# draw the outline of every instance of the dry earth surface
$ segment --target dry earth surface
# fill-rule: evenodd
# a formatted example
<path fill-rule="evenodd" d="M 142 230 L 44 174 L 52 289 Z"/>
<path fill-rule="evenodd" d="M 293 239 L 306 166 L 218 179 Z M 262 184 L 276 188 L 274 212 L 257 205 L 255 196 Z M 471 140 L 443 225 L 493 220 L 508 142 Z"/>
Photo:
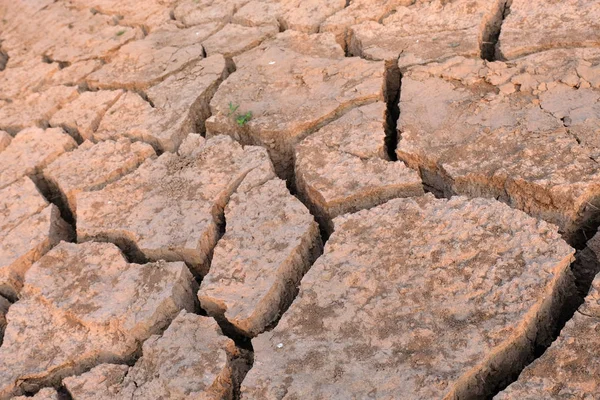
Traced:
<path fill-rule="evenodd" d="M 600 399 L 600 276 L 600 234 L 595 236 L 600 222 L 600 0 L 145 0 L 0 0 L 0 400 L 211 399 L 283 400 L 314 399 Z"/>

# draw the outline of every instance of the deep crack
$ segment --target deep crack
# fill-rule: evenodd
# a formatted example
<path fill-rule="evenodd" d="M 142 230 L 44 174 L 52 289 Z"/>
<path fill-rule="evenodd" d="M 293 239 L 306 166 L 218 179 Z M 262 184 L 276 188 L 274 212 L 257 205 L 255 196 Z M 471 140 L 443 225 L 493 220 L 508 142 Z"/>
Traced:
<path fill-rule="evenodd" d="M 383 91 L 386 104 L 385 139 L 385 146 L 389 159 L 393 161 L 397 161 L 396 149 L 398 144 L 399 137 L 398 132 L 398 122 L 400 115 L 400 108 L 399 104 L 401 92 L 402 79 L 402 75 L 398 65 L 398 58 L 396 59 L 385 61 L 385 78 Z"/>
<path fill-rule="evenodd" d="M 75 219 L 66 201 L 63 197 L 60 190 L 51 182 L 44 178 L 42 171 L 40 172 L 29 176 L 29 177 L 34 183 L 44 198 L 50 203 L 55 205 L 58 209 L 63 220 L 70 225 L 72 232 L 72 237 L 70 242 L 76 242 L 76 226 Z"/>
<path fill-rule="evenodd" d="M 7 65 L 9 60 L 9 56 L 7 52 L 3 51 L 1 45 L 1 41 L 0 43 L 0 71 L 4 71 Z"/>
<path fill-rule="evenodd" d="M 510 8 L 512 4 L 512 0 L 499 0 L 497 8 L 494 13 L 484 24 L 481 34 L 480 41 L 480 57 L 485 60 L 489 61 L 504 60 L 504 59 L 498 47 L 498 42 L 504 20 L 510 13 Z"/>

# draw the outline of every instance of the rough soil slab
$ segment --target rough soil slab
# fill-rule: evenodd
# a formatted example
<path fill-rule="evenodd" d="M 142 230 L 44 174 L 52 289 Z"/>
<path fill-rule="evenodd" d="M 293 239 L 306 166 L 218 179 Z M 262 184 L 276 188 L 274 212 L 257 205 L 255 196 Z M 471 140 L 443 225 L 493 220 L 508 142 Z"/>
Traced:
<path fill-rule="evenodd" d="M 170 11 L 174 6 L 177 0 L 145 0 L 142 7 L 138 2 L 124 2 L 121 0 L 71 0 L 71 2 L 79 8 L 97 13 L 108 15 L 116 19 L 122 26 L 135 26 L 140 27 L 146 31 L 154 31 L 171 21 Z"/>
<path fill-rule="evenodd" d="M 84 192 L 77 195 L 77 232 L 79 241 L 96 240 L 115 242 L 133 256 L 150 260 L 185 261 L 199 275 L 206 274 L 208 267 L 207 261 L 216 243 L 219 227 L 223 223 L 222 212 L 229 198 L 238 187 L 258 185 L 274 177 L 272 167 L 265 150 L 257 147 L 243 148 L 228 137 L 222 136 L 206 141 L 197 135 L 190 135 L 180 150 L 180 154 L 166 153 L 155 160 L 147 160 L 134 172 L 96 192 Z"/>
<path fill-rule="evenodd" d="M 4 131 L 0 131 L 0 152 L 2 152 L 10 143 L 12 139 L 11 135 Z"/>
<path fill-rule="evenodd" d="M 248 0 L 181 0 L 174 9 L 173 14 L 176 20 L 181 22 L 185 26 L 192 26 L 213 23 L 218 23 L 223 25 L 229 22 L 238 9 L 248 2 Z"/>
<path fill-rule="evenodd" d="M 246 362 L 241 351 L 236 347 L 233 341 L 222 334 L 218 325 L 213 319 L 183 312 L 172 323 L 162 337 L 154 336 L 144 343 L 142 357 L 130 370 L 124 382 L 124 392 L 132 394 L 130 398 L 159 398 L 168 397 L 174 399 L 204 398 L 209 399 L 232 399 L 234 386 L 239 383 L 241 370 L 245 367 Z"/>
<path fill-rule="evenodd" d="M 249 1 L 234 15 L 232 21 L 247 26 L 268 26 L 277 27 L 280 31 L 291 30 L 310 34 L 319 32 L 319 29 L 322 22 L 332 15 L 344 9 L 347 0 L 270 0 L 268 1 Z"/>
<path fill-rule="evenodd" d="M 322 22 L 332 15 L 344 9 L 347 4 L 347 0 L 279 0 L 275 2 L 280 4 L 282 13 L 279 17 L 282 29 L 287 30 L 289 29 L 306 33 L 317 33 Z"/>
<path fill-rule="evenodd" d="M 17 27 L 37 13 L 54 3 L 54 0 L 37 0 L 25 2 L 7 3 L 4 2 L 0 4 L 0 14 L 7 22 L 2 21 L 4 30 L 2 36 L 5 37 L 6 33 Z"/>
<path fill-rule="evenodd" d="M 0 128 L 10 133 L 14 134 L 28 127 L 35 126 L 46 126 L 51 117 L 64 105 L 73 100 L 79 95 L 76 87 L 66 86 L 54 86 L 44 91 L 37 93 L 33 93 L 24 98 L 13 101 L 5 105 L 0 108 Z"/>
<path fill-rule="evenodd" d="M 267 39 L 276 35 L 279 31 L 278 27 L 268 25 L 264 26 L 250 27 L 234 24 L 228 24 L 222 29 L 204 41 L 203 46 L 208 56 L 215 54 L 222 54 L 224 57 L 229 58 L 236 56 L 257 46 Z"/>
<path fill-rule="evenodd" d="M 50 126 L 63 128 L 73 136 L 85 140 L 91 140 L 95 131 L 96 131 L 102 118 L 110 107 L 125 93 L 121 90 L 107 91 L 101 90 L 94 92 L 84 92 L 72 102 L 67 104 L 59 111 L 55 113 L 49 121 Z"/>
<path fill-rule="evenodd" d="M 37 59 L 27 61 L 24 65 L 13 66 L 9 63 L 6 69 L 4 69 L 0 75 L 0 97 L 4 100 L 10 99 L 12 101 L 24 98 L 32 93 L 42 91 L 47 88 L 53 77 L 60 70 L 58 63 L 44 63 Z"/>
<path fill-rule="evenodd" d="M 394 12 L 397 7 L 402 6 L 410 6 L 415 0 L 352 0 L 347 7 L 326 19 L 320 26 L 319 32 L 330 32 L 335 34 L 337 42 L 344 48 L 347 48 L 350 40 L 349 32 L 349 28 L 354 25 L 369 21 L 379 22 Z"/>
<path fill-rule="evenodd" d="M 193 310 L 195 285 L 192 275 L 184 264 L 160 262 L 142 265 L 128 264 L 116 246 L 104 243 L 73 244 L 63 242 L 34 264 L 26 276 L 21 298 L 10 307 L 7 317 L 8 323 L 0 353 L 0 398 L 36 390 L 41 386 L 57 384 L 62 377 L 79 373 L 103 362 L 126 362 L 138 351 L 141 342 L 165 328 L 181 309 Z"/>
<path fill-rule="evenodd" d="M 0 294 L 12 300 L 16 300 L 23 283 L 23 276 L 31 265 L 62 240 L 71 240 L 73 235 L 71 227 L 62 220 L 59 210 L 55 205 L 51 204 L 39 213 L 28 218 L 11 230 L 0 232 Z"/>
<path fill-rule="evenodd" d="M 53 205 L 49 205 L 29 178 L 25 177 L 0 190 L 0 295 L 13 301 L 17 299 L 25 273 L 32 263 L 36 261 L 61 240 L 68 240 L 72 233 L 70 228 L 61 218 L 58 209 Z"/>
<path fill-rule="evenodd" d="M 91 12 L 89 8 L 82 10 L 77 10 L 68 7 L 63 3 L 56 3 L 41 12 L 35 14 L 26 25 L 30 27 L 35 25 L 39 30 L 34 37 L 28 37 L 24 35 L 18 39 L 27 47 L 27 55 L 36 55 L 52 61 L 67 63 L 105 58 L 128 42 L 142 37 L 142 31 L 131 27 L 118 25 L 118 20 L 106 15 Z"/>
<path fill-rule="evenodd" d="M 65 153 L 43 170 L 44 181 L 56 195 L 60 196 L 62 203 L 68 207 L 72 214 L 76 215 L 76 195 L 83 191 L 92 191 L 101 189 L 108 184 L 133 171 L 148 158 L 155 156 L 155 152 L 150 145 L 138 142 L 132 143 L 125 138 L 118 141 L 107 141 L 96 144 L 86 141 L 77 149 L 69 153 Z"/>
<path fill-rule="evenodd" d="M 491 63 L 457 57 L 444 63 L 412 68 L 403 76 L 399 126 L 401 138 L 397 151 L 398 157 L 420 171 L 425 183 L 448 195 L 459 194 L 497 198 L 517 208 L 556 224 L 569 240 L 597 212 L 600 194 L 600 139 L 600 79 L 592 83 L 585 76 L 592 78 L 600 67 L 600 49 L 556 50 L 532 55 L 507 64 L 500 62 Z"/>
<path fill-rule="evenodd" d="M 584 1 L 576 0 L 538 2 L 522 0 L 512 0 L 509 13 L 504 20 L 497 47 L 499 59 L 512 59 L 536 52 L 557 48 L 600 47 L 600 0 L 588 0 Z"/>
<path fill-rule="evenodd" d="M 263 26 L 270 26 L 279 29 L 280 27 L 279 19 L 281 7 L 278 3 L 260 0 L 249 1 L 236 12 L 231 21 L 236 24 L 252 27 Z"/>
<path fill-rule="evenodd" d="M 47 207 L 48 203 L 44 197 L 40 193 L 34 183 L 28 177 L 23 177 L 10 185 L 0 189 L 0 215 L 3 217 L 0 220 L 0 232 L 7 232 L 11 230 L 26 219 L 40 212 Z"/>
<path fill-rule="evenodd" d="M 0 152 L 0 188 L 5 187 L 25 176 L 36 177 L 40 175 L 42 169 L 65 152 L 73 150 L 77 145 L 73 139 L 60 128 L 43 129 L 39 128 L 28 128 L 18 133 L 4 151 Z"/>
<path fill-rule="evenodd" d="M 180 29 L 170 26 L 154 31 L 143 39 L 131 42 L 122 47 L 110 62 L 97 71 L 89 75 L 87 79 L 89 85 L 94 88 L 109 89 L 143 90 L 160 82 L 173 73 L 178 72 L 191 63 L 203 58 L 203 48 L 200 42 L 217 31 L 219 27 L 216 23 L 185 29 Z"/>
<path fill-rule="evenodd" d="M 597 379 L 600 373 L 600 360 L 598 356 L 598 333 L 600 329 L 600 274 L 595 279 L 584 303 L 562 330 L 559 337 L 546 352 L 523 371 L 518 380 L 494 398 L 500 400 L 577 399 L 594 399 L 600 397 L 600 385 Z M 596 242 L 590 246 L 599 254 L 600 247 L 597 235 L 591 242 Z"/>
<path fill-rule="evenodd" d="M 119 399 L 153 399 L 166 398 L 175 400 L 194 399 L 232 400 L 234 386 L 239 382 L 240 376 L 247 363 L 247 353 L 237 348 L 232 340 L 222 335 L 221 330 L 213 319 L 181 311 L 162 336 L 153 336 L 144 343 L 142 356 L 133 367 L 110 364 L 103 364 L 80 376 L 65 379 L 64 384 L 74 399 L 97 400 L 110 398 Z"/>
<path fill-rule="evenodd" d="M 377 102 L 351 110 L 339 119 L 327 125 L 301 142 L 296 148 L 295 161 L 295 182 L 299 195 L 330 233 L 334 229 L 331 220 L 336 216 L 381 204 L 393 198 L 416 196 L 423 194 L 423 187 L 418 173 L 408 168 L 401 162 L 391 162 L 386 154 L 384 125 L 386 108 L 385 103 Z"/>
<path fill-rule="evenodd" d="M 327 243 L 324 253 L 303 278 L 299 295 L 273 331 L 254 338 L 255 363 L 242 384 L 242 398 L 369 398 L 435 399 L 442 398 L 485 398 L 511 372 L 517 371 L 532 354 L 534 345 L 547 340 L 571 277 L 569 268 L 574 252 L 560 237 L 553 226 L 493 200 L 458 197 L 443 201 L 427 195 L 417 198 L 392 200 L 381 206 L 336 218 L 335 231 Z"/>
<path fill-rule="evenodd" d="M 370 21 L 351 27 L 349 53 L 373 60 L 397 60 L 401 68 L 416 64 L 445 59 L 457 55 L 476 57 L 480 55 L 482 42 L 487 39 L 488 26 L 500 23 L 503 5 L 507 0 L 452 0 L 417 1 L 413 5 L 396 7 L 396 12 L 386 18 L 380 23 L 376 21 Z"/>
<path fill-rule="evenodd" d="M 384 71 L 384 62 L 371 62 L 356 58 L 344 58 L 343 51 L 335 41 L 332 34 L 307 35 L 291 31 L 287 31 L 254 49 L 234 58 L 237 69 L 219 88 L 210 104 L 212 115 L 206 122 L 207 135 L 227 134 L 246 144 L 256 144 L 266 147 L 280 176 L 290 177 L 293 164 L 293 147 L 312 132 L 353 107 L 381 99 Z M 251 112 L 251 118 L 245 123 L 237 123 L 236 117 Z M 238 108 L 232 113 L 231 106 Z"/>
<path fill-rule="evenodd" d="M 9 53 L 11 65 L 22 65 L 34 58 L 39 60 L 43 55 L 45 47 L 53 44 L 49 37 L 60 40 L 60 32 L 69 25 L 85 19 L 82 14 L 65 6 L 63 2 L 52 2 L 43 0 L 20 3 L 12 3 L 7 8 L 7 14 L 2 16 L 2 47 Z"/>
<path fill-rule="evenodd" d="M 226 232 L 215 249 L 210 271 L 203 279 L 199 293 L 201 307 L 217 319 L 225 319 L 239 333 L 252 337 L 262 332 L 279 317 L 295 296 L 301 278 L 321 252 L 322 248 L 318 225 L 303 204 L 289 193 L 283 180 L 273 179 L 246 192 L 238 191 L 231 198 L 225 210 Z"/>
<path fill-rule="evenodd" d="M 102 400 L 111 399 L 120 400 L 123 381 L 129 370 L 128 365 L 116 364 L 101 364 L 78 376 L 67 377 L 62 381 L 65 387 L 74 399 L 81 400 Z M 179 315 L 176 319 L 180 318 Z"/>
<path fill-rule="evenodd" d="M 54 31 L 47 39 L 43 54 L 51 60 L 70 63 L 89 60 L 106 59 L 126 43 L 143 37 L 142 31 L 128 26 L 117 25 L 116 20 L 109 16 L 103 15 L 86 10 L 82 13 L 89 17 L 79 18 L 69 25 L 63 26 L 59 32 Z M 36 45 L 40 45 L 39 41 Z"/>
<path fill-rule="evenodd" d="M 51 76 L 49 84 L 55 85 L 78 86 L 82 91 L 88 89 L 85 79 L 89 74 L 99 69 L 103 64 L 103 60 L 90 60 L 88 61 L 83 61 L 75 63 L 65 67 L 59 64 L 59 70 Z"/>
<path fill-rule="evenodd" d="M 93 136 L 94 140 L 114 140 L 120 137 L 124 137 L 149 143 L 161 151 L 176 151 L 182 140 L 191 132 L 205 133 L 204 121 L 210 116 L 209 102 L 220 84 L 228 75 L 225 59 L 220 55 L 215 55 L 198 61 L 179 72 L 168 77 L 164 81 L 148 90 L 146 99 L 133 92 L 127 92 L 106 112 Z"/>

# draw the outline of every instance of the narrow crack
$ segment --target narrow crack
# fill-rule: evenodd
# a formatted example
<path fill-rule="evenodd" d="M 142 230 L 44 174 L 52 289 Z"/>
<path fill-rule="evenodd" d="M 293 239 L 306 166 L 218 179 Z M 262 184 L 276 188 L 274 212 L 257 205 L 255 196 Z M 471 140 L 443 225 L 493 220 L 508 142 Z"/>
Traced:
<path fill-rule="evenodd" d="M 582 143 L 581 139 L 570 129 L 570 127 L 572 123 L 570 116 L 566 116 L 561 118 L 560 119 L 567 132 L 570 136 L 574 138 L 578 145 L 581 145 Z M 590 157 L 590 159 L 594 160 L 595 161 L 594 159 Z"/>
<path fill-rule="evenodd" d="M 399 139 L 397 124 L 400 116 L 400 108 L 399 104 L 400 100 L 402 80 L 402 75 L 398 63 L 399 55 L 396 59 L 385 61 L 385 79 L 383 89 L 384 96 L 386 104 L 385 137 L 385 148 L 388 156 L 391 161 L 398 161 L 396 151 Z"/>
<path fill-rule="evenodd" d="M 149 97 L 145 91 L 140 89 L 137 89 L 133 90 L 133 92 L 139 95 L 143 100 L 149 104 L 151 108 L 156 108 L 153 102 Z"/>
<path fill-rule="evenodd" d="M 76 242 L 76 225 L 74 216 L 71 211 L 65 198 L 63 198 L 61 191 L 54 183 L 45 178 L 42 171 L 36 173 L 29 176 L 29 177 L 34 183 L 42 195 L 50 203 L 55 205 L 58 209 L 63 220 L 70 225 L 72 232 L 72 238 L 68 242 Z"/>
<path fill-rule="evenodd" d="M 62 385 L 57 389 L 58 399 L 59 400 L 73 400 L 73 398 L 71 394 L 66 388 L 64 385 Z"/>
<path fill-rule="evenodd" d="M 499 0 L 497 9 L 495 10 L 493 15 L 486 20 L 482 29 L 480 40 L 480 58 L 488 61 L 505 60 L 498 47 L 498 41 L 500 36 L 503 23 L 505 19 L 509 14 L 511 5 L 513 0 Z"/>
<path fill-rule="evenodd" d="M 57 126 L 62 129 L 70 136 L 74 139 L 78 146 L 82 144 L 84 140 L 80 133 L 78 129 L 76 128 L 71 127 L 66 124 L 61 124 Z"/>
<path fill-rule="evenodd" d="M 1 41 L 0 43 L 0 71 L 4 71 L 7 65 L 9 60 L 9 56 L 8 53 L 3 50 L 1 46 Z"/>
<path fill-rule="evenodd" d="M 600 316 L 596 315 L 594 315 L 588 314 L 580 310 L 577 310 L 577 313 L 588 318 L 590 318 L 600 320 Z"/>
<path fill-rule="evenodd" d="M 111 243 L 118 247 L 123 255 L 127 263 L 140 264 L 144 264 L 152 262 L 140 249 L 132 235 L 124 231 L 123 231 L 112 234 L 104 233 L 97 234 L 85 241 L 94 242 L 98 242 Z"/>
<path fill-rule="evenodd" d="M 12 300 L 4 296 L 0 295 L 0 312 L 3 316 L 2 317 L 4 326 L 0 325 L 0 346 L 2 345 L 4 337 L 4 335 L 6 327 L 6 315 L 8 311 L 14 302 L 18 300 L 17 298 L 12 299 Z"/>
<path fill-rule="evenodd" d="M 277 16 L 277 20 L 279 33 L 283 33 L 284 32 L 288 29 L 286 22 L 284 21 L 282 16 Z"/>
<path fill-rule="evenodd" d="M 206 89 L 203 95 L 199 96 L 191 106 L 189 111 L 190 117 L 189 123 L 184 125 L 183 129 L 188 129 L 182 133 L 186 134 L 190 132 L 195 132 L 206 138 L 206 128 L 205 124 L 207 119 L 211 117 L 212 113 L 210 107 L 210 103 L 222 83 L 225 82 L 231 73 L 235 72 L 236 66 L 233 60 L 225 58 L 226 68 L 222 76 L 212 85 Z"/>
<path fill-rule="evenodd" d="M 566 116 L 560 117 L 549 111 L 544 108 L 541 103 L 538 105 L 539 109 L 549 116 L 558 120 L 563 126 L 568 134 L 581 146 L 582 141 L 570 128 L 572 124 L 572 120 L 570 116 Z"/>

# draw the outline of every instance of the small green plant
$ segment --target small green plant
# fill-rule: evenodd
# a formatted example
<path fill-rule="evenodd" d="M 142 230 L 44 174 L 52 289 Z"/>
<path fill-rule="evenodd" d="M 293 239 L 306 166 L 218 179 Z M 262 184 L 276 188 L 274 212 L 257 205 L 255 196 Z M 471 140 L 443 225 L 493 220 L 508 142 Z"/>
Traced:
<path fill-rule="evenodd" d="M 229 110 L 228 117 L 232 115 L 236 112 L 239 107 L 239 105 L 234 105 L 231 101 L 229 104 Z"/>
<path fill-rule="evenodd" d="M 242 115 L 237 115 L 236 120 L 237 124 L 240 126 L 244 126 L 252 117 L 252 113 L 253 112 L 249 111 L 248 112 Z"/>
<path fill-rule="evenodd" d="M 229 111 L 227 115 L 229 117 L 233 117 L 238 125 L 241 127 L 245 125 L 247 122 L 251 120 L 252 116 L 253 115 L 251 111 L 249 111 L 243 114 L 239 113 L 237 113 L 238 108 L 239 110 L 239 105 L 234 105 L 231 101 L 228 106 L 229 106 Z"/>
<path fill-rule="evenodd" d="M 122 35 L 126 32 L 125 30 L 121 30 L 117 32 L 116 35 L 116 36 L 120 36 Z"/>

